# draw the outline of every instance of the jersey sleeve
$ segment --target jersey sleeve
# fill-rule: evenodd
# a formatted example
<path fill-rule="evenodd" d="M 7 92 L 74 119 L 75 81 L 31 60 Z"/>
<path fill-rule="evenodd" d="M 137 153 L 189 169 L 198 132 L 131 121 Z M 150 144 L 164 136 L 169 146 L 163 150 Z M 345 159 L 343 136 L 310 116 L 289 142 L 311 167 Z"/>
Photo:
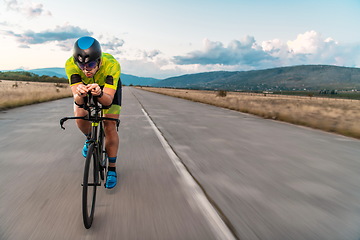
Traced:
<path fill-rule="evenodd" d="M 114 58 L 112 59 L 111 60 L 111 64 L 108 65 L 108 67 L 105 72 L 106 72 L 105 86 L 103 87 L 110 88 L 116 90 L 120 76 L 121 72 L 121 68 L 119 62 Z"/>
<path fill-rule="evenodd" d="M 73 57 L 71 57 L 66 61 L 65 66 L 65 70 L 70 86 L 72 86 L 81 83 L 82 81 L 79 71 L 79 69 L 76 65 L 73 60 Z"/>

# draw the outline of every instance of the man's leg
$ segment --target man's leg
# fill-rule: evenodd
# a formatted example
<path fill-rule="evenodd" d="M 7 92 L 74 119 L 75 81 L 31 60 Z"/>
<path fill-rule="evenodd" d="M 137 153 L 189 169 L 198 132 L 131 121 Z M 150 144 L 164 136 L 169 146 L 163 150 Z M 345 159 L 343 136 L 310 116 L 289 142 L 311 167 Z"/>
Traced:
<path fill-rule="evenodd" d="M 86 135 L 88 135 L 91 131 L 91 123 L 88 121 L 80 119 L 76 119 L 76 123 L 79 129 Z M 87 115 L 88 113 L 87 111 L 74 104 L 74 115 L 77 117 L 83 117 Z"/>
<path fill-rule="evenodd" d="M 105 147 L 108 158 L 109 163 L 107 175 L 106 183 L 105 187 L 110 189 L 116 186 L 117 182 L 116 164 L 118 148 L 119 144 L 119 138 L 116 125 L 116 122 L 112 121 L 104 121 L 105 139 Z M 118 119 L 119 118 L 119 114 L 105 114 L 105 117 L 114 118 Z"/>
<path fill-rule="evenodd" d="M 89 145 L 88 141 L 91 130 L 91 123 L 88 121 L 80 119 L 76 119 L 76 123 L 81 132 L 83 132 L 87 139 L 86 140 L 83 147 L 82 151 L 82 155 L 86 158 L 88 149 L 88 145 Z M 87 115 L 88 113 L 87 111 L 82 108 L 81 108 L 75 104 L 74 105 L 74 115 L 77 117 L 83 117 Z"/>
<path fill-rule="evenodd" d="M 115 121 L 104 121 L 104 125 L 105 135 L 106 136 L 105 141 L 105 146 L 108 157 L 112 158 L 116 158 L 117 156 L 118 149 L 119 143 L 119 138 Z M 105 114 L 105 117 L 114 118 L 118 119 L 119 118 L 119 114 Z M 117 163 L 111 163 L 110 161 L 109 166 L 111 167 L 115 167 Z"/>
<path fill-rule="evenodd" d="M 107 174 L 106 185 L 107 188 L 112 188 L 116 186 L 117 182 L 116 165 L 117 155 L 119 143 L 119 137 L 117 131 L 116 122 L 112 121 L 104 121 L 105 135 L 105 146 L 108 157 L 109 165 Z M 120 78 L 118 81 L 117 88 L 111 107 L 107 110 L 105 110 L 104 115 L 105 117 L 114 118 L 118 119 L 120 114 L 121 109 L 122 95 L 122 86 Z"/>

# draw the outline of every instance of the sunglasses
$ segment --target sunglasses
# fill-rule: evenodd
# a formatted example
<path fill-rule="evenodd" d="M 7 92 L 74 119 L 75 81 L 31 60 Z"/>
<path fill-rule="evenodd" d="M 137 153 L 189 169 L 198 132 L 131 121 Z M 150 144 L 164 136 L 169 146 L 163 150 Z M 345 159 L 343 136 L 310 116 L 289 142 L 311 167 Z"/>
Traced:
<path fill-rule="evenodd" d="M 87 63 L 86 64 L 77 62 L 77 65 L 81 68 L 79 69 L 85 70 L 85 69 L 89 71 L 93 69 L 97 66 L 98 62 L 99 61 L 94 60 L 96 61 L 92 61 Z"/>

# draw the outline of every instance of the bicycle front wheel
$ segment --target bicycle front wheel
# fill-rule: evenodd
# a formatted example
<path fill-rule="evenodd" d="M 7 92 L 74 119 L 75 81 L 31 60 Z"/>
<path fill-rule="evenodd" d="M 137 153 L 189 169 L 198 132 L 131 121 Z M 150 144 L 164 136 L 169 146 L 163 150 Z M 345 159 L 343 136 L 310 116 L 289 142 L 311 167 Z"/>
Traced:
<path fill-rule="evenodd" d="M 95 149 L 95 144 L 91 143 L 88 149 L 88 151 L 85 164 L 83 180 L 82 204 L 83 220 L 84 225 L 87 230 L 91 227 L 93 220 L 95 208 L 96 192 L 97 186 L 100 185 L 99 180 L 98 164 L 97 155 Z"/>
<path fill-rule="evenodd" d="M 106 154 L 104 138 L 105 140 L 105 135 L 103 123 L 102 121 L 100 124 L 99 136 L 98 140 L 99 158 L 99 168 L 100 176 L 101 180 L 104 180 L 104 178 L 107 166 L 107 159 Z"/>

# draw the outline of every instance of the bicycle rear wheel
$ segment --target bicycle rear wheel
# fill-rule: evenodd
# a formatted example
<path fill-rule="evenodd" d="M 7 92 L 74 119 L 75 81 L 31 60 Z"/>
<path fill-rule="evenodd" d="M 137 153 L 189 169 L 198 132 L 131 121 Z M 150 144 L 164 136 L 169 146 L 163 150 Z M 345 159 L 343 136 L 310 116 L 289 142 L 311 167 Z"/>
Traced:
<path fill-rule="evenodd" d="M 92 225 L 94 214 L 95 209 L 96 193 L 97 186 L 100 185 L 99 181 L 98 162 L 94 143 L 91 143 L 88 149 L 88 151 L 85 164 L 83 180 L 82 204 L 83 220 L 84 225 L 86 229 L 89 229 Z"/>

